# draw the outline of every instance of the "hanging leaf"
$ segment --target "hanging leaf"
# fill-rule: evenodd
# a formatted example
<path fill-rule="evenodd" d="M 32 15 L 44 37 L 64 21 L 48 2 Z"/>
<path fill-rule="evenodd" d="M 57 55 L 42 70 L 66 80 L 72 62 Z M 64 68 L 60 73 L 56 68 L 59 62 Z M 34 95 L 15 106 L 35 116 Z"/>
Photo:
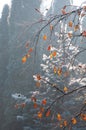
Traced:
<path fill-rule="evenodd" d="M 68 35 L 69 39 L 70 38 L 74 35 L 73 34 L 69 32 Z"/>
<path fill-rule="evenodd" d="M 29 42 L 26 42 L 25 47 L 26 48 L 30 47 L 29 46 Z"/>
<path fill-rule="evenodd" d="M 30 48 L 28 51 L 28 53 L 31 53 L 33 50 L 33 48 Z"/>
<path fill-rule="evenodd" d="M 73 22 L 71 21 L 68 23 L 69 27 L 72 27 L 73 26 Z"/>
<path fill-rule="evenodd" d="M 36 102 L 36 97 L 31 97 L 31 100 L 34 102 Z"/>
<path fill-rule="evenodd" d="M 57 53 L 58 52 L 54 51 L 52 53 L 53 57 L 56 57 Z"/>
<path fill-rule="evenodd" d="M 49 52 L 51 50 L 51 46 L 49 45 L 47 49 Z"/>
<path fill-rule="evenodd" d="M 42 118 L 42 112 L 39 111 L 37 115 L 39 117 L 37 118 Z"/>
<path fill-rule="evenodd" d="M 26 58 L 29 58 L 30 56 L 30 54 L 28 52 L 26 55 Z"/>
<path fill-rule="evenodd" d="M 36 75 L 37 79 L 37 80 L 41 80 L 41 76 L 38 74 Z"/>
<path fill-rule="evenodd" d="M 68 122 L 65 120 L 64 119 L 63 124 L 65 127 L 68 125 Z"/>
<path fill-rule="evenodd" d="M 43 99 L 42 102 L 43 105 L 46 105 L 47 101 L 46 99 Z"/>
<path fill-rule="evenodd" d="M 80 30 L 79 29 L 79 25 L 75 25 L 74 27 L 74 31 Z"/>
<path fill-rule="evenodd" d="M 23 108 L 25 108 L 26 104 L 27 103 L 22 103 L 21 106 Z"/>
<path fill-rule="evenodd" d="M 40 112 L 44 112 L 44 108 L 42 107 L 40 107 Z"/>
<path fill-rule="evenodd" d="M 57 73 L 60 77 L 62 73 L 62 68 L 58 68 Z"/>
<path fill-rule="evenodd" d="M 40 85 L 40 82 L 36 82 L 36 86 L 39 87 L 40 87 L 41 83 Z"/>
<path fill-rule="evenodd" d="M 51 113 L 51 111 L 49 109 L 46 113 L 46 117 L 49 117 Z"/>
<path fill-rule="evenodd" d="M 22 59 L 22 63 L 25 63 L 27 61 L 27 57 L 25 56 L 23 56 Z"/>
<path fill-rule="evenodd" d="M 66 13 L 65 9 L 62 9 L 61 11 L 64 16 Z"/>
<path fill-rule="evenodd" d="M 86 31 L 83 31 L 82 34 L 83 37 L 86 37 Z"/>
<path fill-rule="evenodd" d="M 50 24 L 50 29 L 52 32 L 53 28 L 53 25 Z"/>
<path fill-rule="evenodd" d="M 54 65 L 54 67 L 53 70 L 55 75 L 57 73 L 57 69 Z"/>
<path fill-rule="evenodd" d="M 71 122 L 72 120 L 72 124 L 74 124 L 74 126 L 77 122 L 76 118 L 72 118 Z"/>
<path fill-rule="evenodd" d="M 81 114 L 81 119 L 85 121 L 86 121 L 86 114 Z"/>
<path fill-rule="evenodd" d="M 14 108 L 15 107 L 17 110 L 19 108 L 19 104 L 15 104 Z"/>
<path fill-rule="evenodd" d="M 61 115 L 58 113 L 57 116 L 58 121 L 61 121 L 62 119 Z"/>
<path fill-rule="evenodd" d="M 64 90 L 64 92 L 67 93 L 68 91 L 68 89 L 65 85 Z"/>
<path fill-rule="evenodd" d="M 34 108 L 37 108 L 38 106 L 36 102 L 34 102 Z"/>
<path fill-rule="evenodd" d="M 47 40 L 47 35 L 44 35 L 43 38 L 43 40 Z"/>

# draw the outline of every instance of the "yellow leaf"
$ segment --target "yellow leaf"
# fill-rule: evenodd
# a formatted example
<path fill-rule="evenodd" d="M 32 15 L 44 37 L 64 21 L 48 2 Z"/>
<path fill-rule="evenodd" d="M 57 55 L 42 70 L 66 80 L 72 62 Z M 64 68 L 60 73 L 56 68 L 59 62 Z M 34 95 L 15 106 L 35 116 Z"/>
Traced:
<path fill-rule="evenodd" d="M 68 92 L 68 89 L 65 85 L 64 90 L 64 92 Z"/>

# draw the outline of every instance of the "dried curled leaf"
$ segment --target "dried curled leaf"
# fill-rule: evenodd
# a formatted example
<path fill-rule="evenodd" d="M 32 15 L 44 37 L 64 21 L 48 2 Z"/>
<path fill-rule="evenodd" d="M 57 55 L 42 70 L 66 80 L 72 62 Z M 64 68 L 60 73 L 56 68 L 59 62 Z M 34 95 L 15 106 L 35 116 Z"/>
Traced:
<path fill-rule="evenodd" d="M 83 114 L 81 114 L 81 119 L 85 121 L 86 121 L 86 114 L 81 113 Z"/>
<path fill-rule="evenodd" d="M 74 124 L 74 126 L 77 122 L 76 118 L 72 118 L 71 122 L 72 120 L 72 124 Z"/>
<path fill-rule="evenodd" d="M 62 68 L 58 68 L 57 73 L 60 77 L 62 73 Z"/>
<path fill-rule="evenodd" d="M 80 30 L 79 29 L 79 25 L 75 25 L 74 27 L 74 31 Z"/>

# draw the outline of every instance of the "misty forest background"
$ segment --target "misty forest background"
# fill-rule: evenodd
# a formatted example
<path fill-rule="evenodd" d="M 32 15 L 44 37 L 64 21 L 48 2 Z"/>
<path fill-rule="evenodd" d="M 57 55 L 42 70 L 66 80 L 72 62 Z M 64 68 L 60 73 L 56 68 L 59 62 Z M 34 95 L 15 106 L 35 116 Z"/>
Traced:
<path fill-rule="evenodd" d="M 14 105 L 14 101 L 11 97 L 12 93 L 21 93 L 29 97 L 30 97 L 29 92 L 34 90 L 35 86 L 34 88 L 33 74 L 40 71 L 40 65 L 42 58 L 43 50 L 43 46 L 46 46 L 40 41 L 39 47 L 38 45 L 37 48 L 37 53 L 36 57 L 34 57 L 34 54 L 32 54 L 32 56 L 33 58 L 28 59 L 28 61 L 24 64 L 22 64 L 21 59 L 24 55 L 26 53 L 25 44 L 27 42 L 31 39 L 37 28 L 39 28 L 39 25 L 35 27 L 36 26 L 32 26 L 32 28 L 28 29 L 32 23 L 36 22 L 40 17 L 40 16 L 43 17 L 34 9 L 37 8 L 39 9 L 41 1 L 39 0 L 12 0 L 12 5 L 10 10 L 8 5 L 5 5 L 3 9 L 2 14 L 0 21 L 0 130 L 23 130 L 23 126 L 27 125 L 27 122 L 23 122 L 19 121 L 19 123 L 16 119 L 16 115 L 20 113 L 20 110 L 19 112 L 15 110 Z M 66 0 L 62 1 L 59 0 L 54 3 L 54 13 L 57 13 L 57 9 L 58 7 L 60 8 L 69 3 L 70 2 Z M 29 124 L 33 125 L 33 121 L 29 118 Z M 34 59 L 35 58 L 36 58 L 35 63 L 34 65 Z M 28 108 L 28 112 L 29 110 L 31 108 Z M 51 11 L 50 9 L 50 11 L 49 14 Z"/>

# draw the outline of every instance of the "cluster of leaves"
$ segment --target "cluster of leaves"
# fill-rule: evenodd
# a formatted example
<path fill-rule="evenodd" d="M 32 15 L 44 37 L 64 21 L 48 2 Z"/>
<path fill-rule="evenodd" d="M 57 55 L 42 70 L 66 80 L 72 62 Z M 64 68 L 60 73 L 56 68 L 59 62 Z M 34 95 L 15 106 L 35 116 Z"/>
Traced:
<path fill-rule="evenodd" d="M 86 88 L 86 64 L 81 63 L 78 58 L 82 52 L 86 51 L 86 47 L 85 49 L 82 45 L 82 43 L 85 44 L 84 41 L 86 37 L 86 30 L 82 31 L 82 27 L 81 22 L 82 20 L 85 16 L 86 10 L 86 6 L 78 8 L 78 9 L 75 7 L 70 8 L 70 5 L 62 7 L 62 14 L 58 15 L 51 15 L 46 19 L 41 19 L 39 23 L 39 24 L 43 22 L 43 26 L 38 31 L 35 36 L 34 45 L 34 47 L 29 49 L 28 53 L 23 57 L 22 58 L 22 63 L 26 62 L 28 57 L 30 57 L 30 54 L 38 43 L 40 36 L 43 41 L 44 42 L 49 44 L 45 47 L 46 53 L 43 54 L 43 60 L 42 58 L 43 63 L 41 64 L 42 72 L 37 74 L 33 75 L 34 79 L 36 82 L 36 86 L 39 93 L 36 94 L 31 96 L 31 100 L 33 103 L 33 108 L 36 109 L 36 118 L 39 119 L 39 122 L 43 122 L 47 117 L 52 122 L 52 126 L 56 128 L 59 127 L 64 129 L 67 128 L 71 130 L 74 125 L 78 125 L 78 121 L 82 123 L 82 121 L 86 123 L 86 94 L 85 96 Z M 46 27 L 48 30 L 49 34 L 45 33 Z M 44 32 L 44 35 L 41 35 L 41 32 Z M 22 107 L 24 106 L 25 108 L 25 104 L 23 104 Z M 26 45 L 26 48 L 28 48 L 28 45 Z M 69 8 L 71 9 L 70 11 Z M 48 122 L 47 120 L 46 123 Z"/>

